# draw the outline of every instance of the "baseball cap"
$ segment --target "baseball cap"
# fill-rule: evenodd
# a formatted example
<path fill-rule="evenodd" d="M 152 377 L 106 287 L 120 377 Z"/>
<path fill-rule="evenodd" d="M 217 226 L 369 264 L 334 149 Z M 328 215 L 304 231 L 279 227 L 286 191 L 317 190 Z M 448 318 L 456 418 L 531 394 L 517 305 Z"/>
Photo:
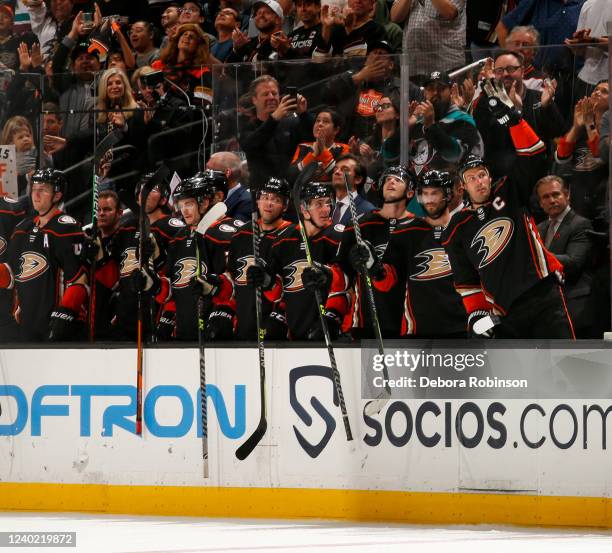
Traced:
<path fill-rule="evenodd" d="M 264 4 L 273 11 L 276 15 L 282 19 L 284 19 L 284 15 L 283 10 L 280 4 L 275 0 L 258 0 L 252 5 L 255 12 L 258 5 Z"/>
<path fill-rule="evenodd" d="M 71 58 L 73 61 L 77 59 L 78 56 L 85 52 L 87 52 L 99 59 L 99 52 L 95 49 L 90 49 L 91 44 L 88 42 L 79 42 L 73 49 L 71 53 Z"/>
<path fill-rule="evenodd" d="M 451 86 L 451 80 L 448 73 L 439 71 L 433 71 L 425 81 L 424 86 L 428 85 L 435 82 L 438 82 L 446 86 Z"/>
<path fill-rule="evenodd" d="M 393 49 L 389 42 L 385 40 L 374 40 L 376 41 L 369 42 L 367 46 L 367 54 L 377 49 L 381 49 L 386 51 L 391 54 L 394 53 Z"/>

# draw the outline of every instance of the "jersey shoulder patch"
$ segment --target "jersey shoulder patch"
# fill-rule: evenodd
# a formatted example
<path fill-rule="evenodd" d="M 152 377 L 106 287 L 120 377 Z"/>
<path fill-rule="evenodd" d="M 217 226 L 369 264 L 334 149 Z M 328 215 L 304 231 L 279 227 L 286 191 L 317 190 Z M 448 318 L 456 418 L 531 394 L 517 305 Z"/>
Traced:
<path fill-rule="evenodd" d="M 2 199 L 5 202 L 9 204 L 18 204 L 18 201 L 8 196 L 3 196 Z"/>
<path fill-rule="evenodd" d="M 186 226 L 184 222 L 182 220 L 173 217 L 168 220 L 168 225 L 172 227 L 178 228 L 182 228 Z"/>
<path fill-rule="evenodd" d="M 234 226 L 239 228 L 247 224 L 246 222 L 239 219 L 235 219 L 233 222 L 233 224 Z"/>
<path fill-rule="evenodd" d="M 225 223 L 221 223 L 218 227 L 220 231 L 225 232 L 233 233 L 236 232 L 236 228 L 235 227 Z"/>
<path fill-rule="evenodd" d="M 61 224 L 66 224 L 75 225 L 78 223 L 75 219 L 68 215 L 62 215 L 56 220 Z"/>
<path fill-rule="evenodd" d="M 335 225 L 334 228 L 335 231 L 341 233 L 344 231 L 345 227 L 344 225 L 338 223 L 338 224 Z"/>

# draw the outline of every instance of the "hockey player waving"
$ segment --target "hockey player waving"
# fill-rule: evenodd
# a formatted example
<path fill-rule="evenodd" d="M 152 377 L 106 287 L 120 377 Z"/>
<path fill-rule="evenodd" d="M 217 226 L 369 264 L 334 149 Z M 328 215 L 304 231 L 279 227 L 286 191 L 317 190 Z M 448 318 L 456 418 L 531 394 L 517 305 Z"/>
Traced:
<path fill-rule="evenodd" d="M 61 211 L 59 207 L 66 188 L 66 179 L 62 172 L 48 169 L 35 171 L 31 181 L 31 202 L 36 215 L 27 217 L 16 226 L 10 241 L 6 263 L 0 264 L 0 287 L 10 289 L 16 287 L 19 304 L 17 319 L 19 323 L 21 339 L 25 341 L 35 341 L 79 339 L 84 337 L 85 306 L 88 294 L 85 271 L 80 262 L 83 234 L 80 227 L 74 219 Z"/>
<path fill-rule="evenodd" d="M 468 316 L 468 326 L 471 333 L 482 336 L 513 337 L 532 338 L 574 338 L 573 328 L 559 283 L 562 266 L 545 248 L 527 207 L 534 183 L 543 173 L 545 146 L 528 124 L 514 108 L 504 89 L 489 81 L 483 87 L 488 96 L 489 109 L 500 125 L 500 132 L 509 132 L 517 154 L 517 160 L 510 175 L 493 182 L 485 162 L 474 156 L 467 156 L 460 171 L 471 206 L 455 214 L 442 236 L 442 243 L 448 254 L 454 275 L 455 285 L 462 296 Z M 501 316 L 501 325 L 493 326 Z"/>

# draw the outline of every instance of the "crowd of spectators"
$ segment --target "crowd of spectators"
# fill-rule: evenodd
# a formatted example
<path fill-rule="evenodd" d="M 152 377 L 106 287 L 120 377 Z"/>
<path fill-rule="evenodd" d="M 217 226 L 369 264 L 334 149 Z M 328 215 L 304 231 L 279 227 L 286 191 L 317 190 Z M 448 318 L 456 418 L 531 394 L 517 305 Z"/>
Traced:
<path fill-rule="evenodd" d="M 228 175 L 227 201 L 239 219 L 249 220 L 250 200 L 246 190 L 276 176 L 293 183 L 310 163 L 319 163 L 318 181 L 332 182 L 336 166 L 352 166 L 358 197 L 368 211 L 380 206 L 379 178 L 385 169 L 403 163 L 416 175 L 437 167 L 452 172 L 469 153 L 484 158 L 494 179 L 509 174 L 517 155 L 509 134 L 501 131 L 488 107 L 483 81 L 497 82 L 546 147 L 547 167 L 533 182 L 549 173 L 559 176 L 567 206 L 585 221 L 589 255 L 570 260 L 572 282 L 581 281 L 580 290 L 597 290 L 600 322 L 589 327 L 592 335 L 609 326 L 608 201 L 609 105 L 607 21 L 612 21 L 612 2 L 601 0 L 346 0 L 345 6 L 313 0 L 224 0 L 194 1 L 100 0 L 0 0 L 0 145 L 15 145 L 18 195 L 27 213 L 32 175 L 38 168 L 63 170 L 68 183 L 62 199 L 64 211 L 85 225 L 91 220 L 91 187 L 95 148 L 110 132 L 121 130 L 121 138 L 103 164 L 99 189 L 115 191 L 124 207 L 132 204 L 138 177 L 164 164 L 184 180 L 207 167 Z M 532 213 L 546 235 L 551 214 L 540 186 L 532 198 Z M 416 215 L 424 213 L 415 196 L 407 209 Z M 464 199 L 457 194 L 452 203 L 460 207 Z M 344 209 L 338 222 L 350 221 Z M 572 256 L 572 246 L 560 256 Z M 470 70 L 457 71 L 477 61 Z"/>

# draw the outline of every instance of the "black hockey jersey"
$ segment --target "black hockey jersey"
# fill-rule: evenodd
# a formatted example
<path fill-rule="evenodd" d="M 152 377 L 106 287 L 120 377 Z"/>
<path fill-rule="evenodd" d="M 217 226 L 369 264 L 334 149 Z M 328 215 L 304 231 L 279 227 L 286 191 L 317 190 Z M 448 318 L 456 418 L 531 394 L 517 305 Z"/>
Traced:
<path fill-rule="evenodd" d="M 15 229 L 10 242 L 7 259 L 14 277 L 19 306 L 20 331 L 23 339 L 29 341 L 46 341 L 49 333 L 49 324 L 51 312 L 59 305 L 66 287 L 79 279 L 85 272 L 80 260 L 83 237 L 78 221 L 58 210 L 49 222 L 43 228 L 37 227 L 38 217 L 28 217 L 19 223 Z"/>
<path fill-rule="evenodd" d="M 286 317 L 291 339 L 298 340 L 303 340 L 307 338 L 308 331 L 318 322 L 318 307 L 313 293 L 304 288 L 302 281 L 302 273 L 308 266 L 304 245 L 298 225 L 292 225 L 279 232 L 271 248 L 271 264 L 272 272 L 280 277 L 282 286 L 282 293 L 286 308 Z M 323 264 L 331 264 L 336 256 L 341 238 L 343 226 L 330 224 L 315 236 L 310 239 L 310 252 L 313 260 Z"/>
<path fill-rule="evenodd" d="M 25 212 L 20 205 L 16 201 L 6 197 L 0 197 L 0 263 L 4 262 L 8 253 L 9 242 L 16 225 L 23 219 Z M 10 290 L 0 289 L 0 341 L 7 339 L 12 339 L 16 336 L 9 336 L 9 330 L 7 326 L 14 326 L 15 321 L 12 313 L 14 305 L 14 291 Z"/>

